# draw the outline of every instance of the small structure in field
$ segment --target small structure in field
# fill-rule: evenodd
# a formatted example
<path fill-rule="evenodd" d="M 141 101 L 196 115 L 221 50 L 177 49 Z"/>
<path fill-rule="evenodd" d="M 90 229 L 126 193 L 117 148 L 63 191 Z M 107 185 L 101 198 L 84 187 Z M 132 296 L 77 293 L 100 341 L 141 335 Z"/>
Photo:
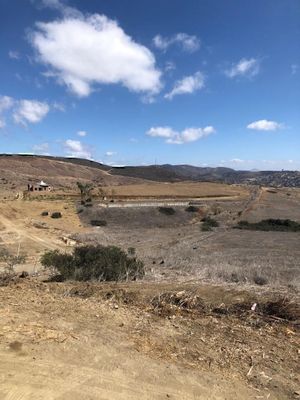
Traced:
<path fill-rule="evenodd" d="M 42 180 L 41 181 L 34 185 L 35 184 L 28 184 L 27 186 L 29 191 L 33 192 L 34 191 L 51 191 L 52 189 L 53 188 Z"/>

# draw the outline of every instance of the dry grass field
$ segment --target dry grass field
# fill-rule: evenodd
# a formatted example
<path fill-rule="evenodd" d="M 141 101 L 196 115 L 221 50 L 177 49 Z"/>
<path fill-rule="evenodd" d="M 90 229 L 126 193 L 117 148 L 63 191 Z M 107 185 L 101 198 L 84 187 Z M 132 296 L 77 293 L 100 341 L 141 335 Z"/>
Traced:
<path fill-rule="evenodd" d="M 232 197 L 243 198 L 247 197 L 249 191 L 246 187 L 240 186 L 236 186 L 206 182 L 201 182 L 197 183 L 193 182 L 163 183 L 157 183 L 147 182 L 149 183 L 130 185 L 108 186 L 104 188 L 105 191 L 109 196 L 112 192 L 116 198 L 128 198 L 132 199 L 139 198 L 152 198 L 156 199 L 165 198 L 181 198 L 224 197 Z"/>

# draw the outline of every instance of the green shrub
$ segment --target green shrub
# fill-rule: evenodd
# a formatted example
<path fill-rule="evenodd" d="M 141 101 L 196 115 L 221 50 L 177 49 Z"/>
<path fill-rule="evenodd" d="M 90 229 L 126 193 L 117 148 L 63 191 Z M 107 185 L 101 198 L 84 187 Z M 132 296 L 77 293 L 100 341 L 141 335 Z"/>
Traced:
<path fill-rule="evenodd" d="M 187 212 L 197 212 L 199 211 L 199 207 L 193 206 L 192 205 L 188 206 L 185 210 Z"/>
<path fill-rule="evenodd" d="M 262 286 L 267 284 L 268 282 L 267 278 L 266 278 L 262 276 L 261 276 L 258 275 L 254 276 L 253 280 L 255 284 Z"/>
<path fill-rule="evenodd" d="M 107 225 L 107 221 L 105 220 L 91 220 L 90 223 L 92 226 L 105 226 Z"/>
<path fill-rule="evenodd" d="M 295 221 L 294 221 L 287 219 L 266 219 L 258 222 L 252 223 L 243 220 L 238 222 L 238 225 L 234 226 L 234 228 L 239 229 L 251 230 L 266 231 L 276 231 L 295 232 L 300 231 L 300 224 Z"/>
<path fill-rule="evenodd" d="M 213 227 L 218 227 L 219 225 L 219 223 L 214 219 L 208 216 L 206 217 L 205 217 L 201 220 L 202 222 L 201 230 L 204 231 L 211 231 Z"/>
<path fill-rule="evenodd" d="M 101 281 L 111 281 L 134 280 L 144 277 L 144 266 L 142 262 L 133 257 L 129 257 L 124 251 L 117 247 L 113 246 L 106 246 L 99 245 L 97 246 L 86 246 L 78 247 L 73 250 L 73 254 L 67 254 L 61 253 L 57 250 L 47 251 L 41 258 L 41 262 L 44 267 L 54 269 L 65 279 L 72 279 L 82 281 L 94 280 Z"/>
<path fill-rule="evenodd" d="M 159 212 L 166 215 L 171 216 L 169 215 L 174 215 L 175 213 L 175 212 L 174 208 L 170 207 L 159 207 Z"/>
<path fill-rule="evenodd" d="M 0 249 L 0 262 L 6 263 L 4 268 L 5 272 L 9 274 L 13 274 L 14 273 L 14 269 L 16 265 L 25 263 L 26 259 L 26 256 L 24 255 L 14 255 L 10 253 L 5 249 Z"/>
<path fill-rule="evenodd" d="M 62 216 L 61 212 L 54 212 L 51 214 L 51 218 L 57 219 L 62 217 Z"/>
<path fill-rule="evenodd" d="M 49 214 L 49 212 L 47 211 L 43 211 L 41 214 L 41 216 L 48 216 Z"/>

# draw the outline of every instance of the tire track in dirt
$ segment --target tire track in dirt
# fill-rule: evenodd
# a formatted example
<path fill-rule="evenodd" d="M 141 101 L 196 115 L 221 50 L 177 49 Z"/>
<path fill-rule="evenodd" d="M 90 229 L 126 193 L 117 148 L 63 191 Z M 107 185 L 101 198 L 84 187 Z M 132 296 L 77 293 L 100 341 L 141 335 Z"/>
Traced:
<path fill-rule="evenodd" d="M 24 228 L 18 226 L 7 218 L 2 215 L 1 216 L 1 222 L 5 229 L 1 231 L 1 234 L 8 234 L 13 233 L 17 235 L 16 241 L 21 239 L 22 237 L 25 238 L 42 245 L 47 248 L 53 250 L 59 247 L 57 244 L 51 243 L 51 241 L 50 240 L 46 240 L 36 235 L 32 234 L 28 232 L 28 228 L 24 227 Z M 11 240 L 7 241 L 5 239 L 3 240 L 4 244 L 11 244 Z"/>

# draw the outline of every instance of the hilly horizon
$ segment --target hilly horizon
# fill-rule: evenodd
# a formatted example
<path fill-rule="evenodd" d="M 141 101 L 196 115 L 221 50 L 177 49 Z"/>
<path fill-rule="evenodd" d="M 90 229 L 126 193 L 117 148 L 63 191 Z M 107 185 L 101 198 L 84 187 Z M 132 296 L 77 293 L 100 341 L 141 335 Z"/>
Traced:
<path fill-rule="evenodd" d="M 231 184 L 255 184 L 269 186 L 273 186 L 300 187 L 300 171 L 253 171 L 235 170 L 231 168 L 221 167 L 201 167 L 183 164 L 179 165 L 164 164 L 160 165 L 134 166 L 110 166 L 91 160 L 73 157 L 49 156 L 40 155 L 0 154 L 0 172 L 2 176 L 2 180 L 7 178 L 17 181 L 21 179 L 23 184 L 28 180 L 45 178 L 48 177 L 49 183 L 54 184 L 53 179 L 58 179 L 62 186 L 73 186 L 78 180 L 82 179 L 104 185 L 114 185 L 135 183 L 139 183 L 143 180 L 149 181 L 166 182 L 195 181 L 204 182 L 217 182 Z M 15 178 L 19 173 L 19 179 Z"/>

